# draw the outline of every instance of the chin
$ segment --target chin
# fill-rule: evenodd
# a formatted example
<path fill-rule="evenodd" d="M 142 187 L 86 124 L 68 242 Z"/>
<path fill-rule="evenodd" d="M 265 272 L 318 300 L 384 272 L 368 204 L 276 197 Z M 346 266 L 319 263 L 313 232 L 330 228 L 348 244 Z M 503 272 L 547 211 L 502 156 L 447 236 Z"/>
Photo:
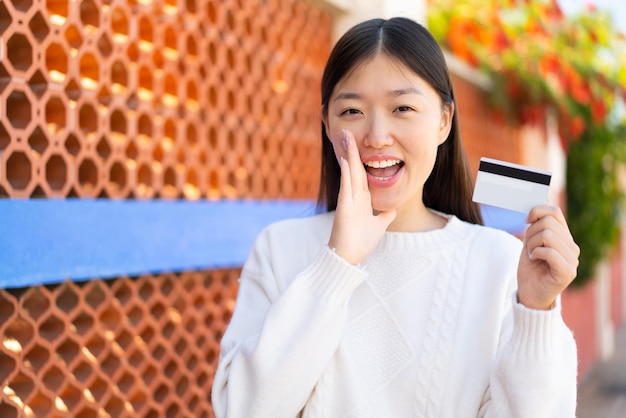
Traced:
<path fill-rule="evenodd" d="M 397 204 L 393 202 L 385 201 L 380 201 L 372 200 L 372 206 L 374 210 L 375 213 L 388 211 L 397 208 Z"/>

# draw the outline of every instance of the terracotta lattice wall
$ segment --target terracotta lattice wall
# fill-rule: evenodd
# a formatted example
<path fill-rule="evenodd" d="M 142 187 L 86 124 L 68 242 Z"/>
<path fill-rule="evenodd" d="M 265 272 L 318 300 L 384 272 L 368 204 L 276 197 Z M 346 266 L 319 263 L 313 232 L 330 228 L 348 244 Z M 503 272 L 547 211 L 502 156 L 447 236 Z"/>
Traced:
<path fill-rule="evenodd" d="M 0 2 L 0 198 L 207 199 L 244 198 L 264 199 L 316 197 L 319 159 L 319 87 L 322 68 L 330 48 L 331 16 L 312 2 L 284 0 L 168 0 L 156 1 L 76 0 L 17 0 Z M 91 280 L 87 282 L 0 290 L 0 352 L 0 417 L 159 417 L 211 417 L 210 392 L 221 336 L 233 309 L 238 269 Z"/>
<path fill-rule="evenodd" d="M 56 286 L 36 286 L 22 289 L 0 290 L 0 332 L 3 344 L 0 349 L 1 417 L 212 417 L 210 391 L 219 353 L 219 341 L 234 306 L 238 269 L 178 274 L 148 275 L 136 278 L 125 277 L 107 281 L 95 280 L 84 283 L 67 282 Z"/>
<path fill-rule="evenodd" d="M 1 156 L 0 197 L 86 197 L 135 198 L 310 197 L 317 179 L 309 174 L 317 170 L 319 133 L 319 76 L 330 45 L 330 16 L 305 1 L 277 0 L 270 1 L 186 0 L 143 1 L 79 0 L 74 2 L 18 0 L 0 3 L 0 31 L 4 48 L 0 70 L 0 148 Z"/>

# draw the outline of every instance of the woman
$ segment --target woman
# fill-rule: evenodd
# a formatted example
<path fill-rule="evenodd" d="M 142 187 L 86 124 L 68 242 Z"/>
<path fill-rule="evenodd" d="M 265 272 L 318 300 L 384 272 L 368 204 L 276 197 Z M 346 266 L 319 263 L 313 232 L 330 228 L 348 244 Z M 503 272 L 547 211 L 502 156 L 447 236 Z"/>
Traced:
<path fill-rule="evenodd" d="M 319 204 L 327 206 L 327 213 L 304 219 L 284 221 L 270 226 L 260 235 L 242 271 L 235 313 L 222 340 L 220 360 L 213 387 L 213 404 L 217 417 L 574 417 L 576 398 L 576 343 L 562 319 L 558 296 L 575 277 L 579 251 L 558 208 L 546 205 L 535 208 L 528 215 L 529 226 L 523 242 L 503 232 L 481 226 L 480 210 L 471 201 L 472 183 L 462 148 L 451 81 L 442 52 L 427 30 L 409 19 L 370 20 L 353 27 L 338 42 L 330 55 L 322 80 L 323 160 Z"/>

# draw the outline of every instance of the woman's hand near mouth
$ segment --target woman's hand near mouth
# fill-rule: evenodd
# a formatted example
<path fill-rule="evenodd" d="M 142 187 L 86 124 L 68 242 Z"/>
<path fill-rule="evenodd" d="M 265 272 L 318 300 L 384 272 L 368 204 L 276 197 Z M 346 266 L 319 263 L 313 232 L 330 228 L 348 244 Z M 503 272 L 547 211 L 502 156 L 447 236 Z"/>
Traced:
<path fill-rule="evenodd" d="M 343 130 L 345 154 L 347 158 L 341 157 L 339 162 L 341 171 L 340 188 L 334 222 L 328 245 L 341 257 L 351 264 L 355 265 L 364 261 L 377 246 L 385 231 L 397 215 L 395 209 L 374 214 L 374 210 L 372 206 L 367 177 L 353 134 L 347 130 Z"/>

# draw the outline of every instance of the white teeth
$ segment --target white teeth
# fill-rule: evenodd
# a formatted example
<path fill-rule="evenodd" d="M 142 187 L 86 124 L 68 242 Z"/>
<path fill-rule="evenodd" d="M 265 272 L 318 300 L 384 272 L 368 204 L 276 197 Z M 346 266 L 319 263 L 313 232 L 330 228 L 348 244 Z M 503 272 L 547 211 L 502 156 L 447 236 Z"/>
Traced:
<path fill-rule="evenodd" d="M 397 164 L 400 164 L 401 160 L 394 160 L 388 159 L 390 160 L 372 161 L 368 161 L 364 163 L 366 166 L 374 168 L 383 168 L 390 167 Z"/>

